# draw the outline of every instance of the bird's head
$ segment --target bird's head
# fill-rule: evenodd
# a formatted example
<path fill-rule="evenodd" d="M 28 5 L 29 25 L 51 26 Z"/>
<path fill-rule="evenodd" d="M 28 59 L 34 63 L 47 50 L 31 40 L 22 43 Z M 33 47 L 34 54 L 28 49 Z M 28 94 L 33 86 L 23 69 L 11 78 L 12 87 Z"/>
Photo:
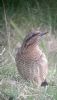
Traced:
<path fill-rule="evenodd" d="M 25 47 L 37 42 L 38 39 L 44 35 L 48 33 L 49 32 L 43 32 L 37 31 L 33 31 L 29 33 L 25 38 L 23 43 Z"/>

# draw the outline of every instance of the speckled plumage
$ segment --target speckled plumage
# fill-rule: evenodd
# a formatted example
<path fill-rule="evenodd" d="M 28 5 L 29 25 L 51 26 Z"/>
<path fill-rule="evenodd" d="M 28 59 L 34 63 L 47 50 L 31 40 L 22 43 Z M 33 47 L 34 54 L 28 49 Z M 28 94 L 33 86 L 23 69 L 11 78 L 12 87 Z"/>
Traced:
<path fill-rule="evenodd" d="M 16 56 L 16 65 L 19 72 L 22 77 L 27 80 L 36 82 L 38 85 L 41 85 L 42 83 L 43 82 L 47 79 L 46 78 L 48 71 L 48 62 L 45 55 L 40 48 L 39 49 L 38 42 L 37 41 L 39 37 L 38 32 L 37 35 L 35 35 L 35 37 L 31 35 L 35 34 L 35 32 L 34 33 L 30 33 L 32 34 L 28 33 L 30 34 L 26 36 L 21 47 L 19 48 L 17 53 Z M 33 38 L 30 38 L 31 37 Z"/>

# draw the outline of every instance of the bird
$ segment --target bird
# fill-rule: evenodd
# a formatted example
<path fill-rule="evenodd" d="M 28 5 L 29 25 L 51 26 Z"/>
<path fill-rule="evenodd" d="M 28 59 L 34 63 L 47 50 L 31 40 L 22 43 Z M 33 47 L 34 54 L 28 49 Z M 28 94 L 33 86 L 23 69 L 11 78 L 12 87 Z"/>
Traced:
<path fill-rule="evenodd" d="M 16 63 L 17 69 L 22 78 L 25 80 L 33 82 L 40 86 L 47 86 L 48 84 L 47 80 L 46 80 L 48 72 L 48 61 L 46 56 L 44 52 L 40 49 L 39 44 L 40 38 L 49 32 L 44 32 L 38 31 L 34 30 L 36 31 L 31 31 L 26 35 L 20 48 L 18 48 L 18 51 L 17 51 L 15 59 Z"/>

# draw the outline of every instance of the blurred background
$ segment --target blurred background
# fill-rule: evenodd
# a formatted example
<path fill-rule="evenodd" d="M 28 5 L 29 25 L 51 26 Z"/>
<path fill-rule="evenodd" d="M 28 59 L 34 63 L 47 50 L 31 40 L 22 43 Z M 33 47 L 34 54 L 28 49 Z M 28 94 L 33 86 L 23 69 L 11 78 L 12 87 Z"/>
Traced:
<path fill-rule="evenodd" d="M 55 0 L 51 1 L 53 0 L 0 0 L 0 100 L 57 100 L 57 1 Z M 48 31 L 48 34 L 41 39 L 40 44 L 39 44 L 42 49 L 45 53 L 47 57 L 49 66 L 48 76 L 47 79 L 49 83 L 48 87 L 46 88 L 40 88 L 31 83 L 28 83 L 24 81 L 18 73 L 15 63 L 15 59 L 16 47 L 20 46 L 23 41 L 23 40 L 25 36 L 29 31 L 33 29 L 37 29 L 37 28 L 41 31 Z"/>

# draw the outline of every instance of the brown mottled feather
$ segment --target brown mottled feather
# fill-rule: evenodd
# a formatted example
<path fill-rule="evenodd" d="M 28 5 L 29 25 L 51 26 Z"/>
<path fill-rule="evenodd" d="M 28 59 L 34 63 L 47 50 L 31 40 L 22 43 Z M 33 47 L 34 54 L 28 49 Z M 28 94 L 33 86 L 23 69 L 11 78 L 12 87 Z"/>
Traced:
<path fill-rule="evenodd" d="M 48 63 L 45 55 L 39 47 L 37 43 L 37 39 L 38 37 L 36 34 L 35 37 L 31 35 L 34 34 L 36 33 L 32 33 L 26 36 L 22 45 L 19 49 L 16 55 L 16 65 L 19 72 L 23 78 L 30 81 L 35 81 L 38 85 L 42 85 L 40 84 L 45 81 L 48 71 Z M 31 36 L 32 38 L 29 37 Z M 25 45 L 26 43 L 26 47 Z"/>

